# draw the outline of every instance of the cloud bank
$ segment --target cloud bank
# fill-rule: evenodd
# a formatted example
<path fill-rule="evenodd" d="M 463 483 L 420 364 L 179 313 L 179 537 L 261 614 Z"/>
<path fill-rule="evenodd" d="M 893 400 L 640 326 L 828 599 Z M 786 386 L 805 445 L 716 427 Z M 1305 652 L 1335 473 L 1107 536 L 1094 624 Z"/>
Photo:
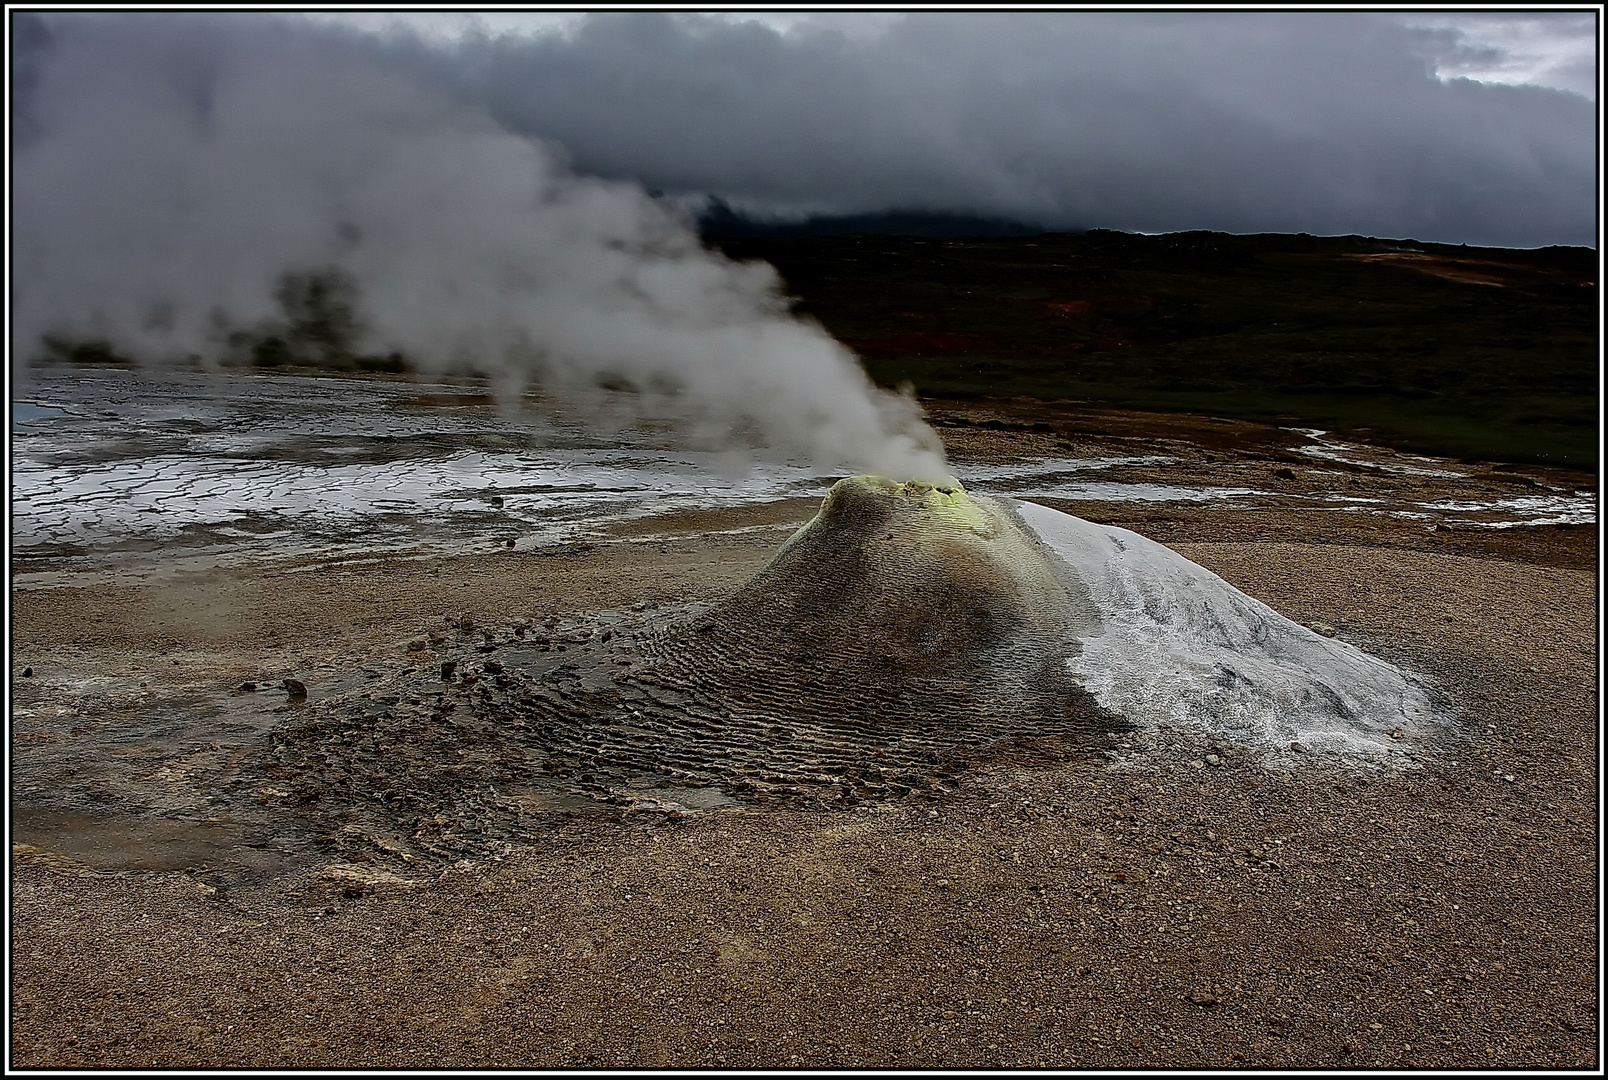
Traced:
<path fill-rule="evenodd" d="M 1557 12 L 1526 10 L 1519 12 L 1482 13 L 1478 11 L 1449 12 L 1425 11 L 1394 16 L 1399 23 L 1431 32 L 1422 36 L 1424 54 L 1434 62 L 1440 78 L 1466 77 L 1484 82 L 1537 85 L 1564 89 L 1595 101 L 1597 86 L 1597 15 L 1591 11 Z"/>
<path fill-rule="evenodd" d="M 505 125 L 560 144 L 578 169 L 684 195 L 715 195 L 751 211 L 779 214 L 875 212 L 892 209 L 1015 216 L 1056 228 L 1352 233 L 1507 246 L 1595 243 L 1596 129 L 1593 104 L 1577 94 L 1535 86 L 1489 84 L 1435 75 L 1478 60 L 1459 36 L 1361 12 L 1088 12 L 980 14 L 949 12 L 910 15 L 854 37 L 808 21 L 784 32 L 759 22 L 657 13 L 602 13 L 543 36 L 470 34 L 451 42 L 393 37 L 373 47 L 391 63 L 414 68 Z"/>
<path fill-rule="evenodd" d="M 13 175 L 13 346 L 16 359 L 29 360 L 45 336 L 106 340 L 148 362 L 193 356 L 215 363 L 240 330 L 273 324 L 285 275 L 337 270 L 357 287 L 364 344 L 442 368 L 465 363 L 493 370 L 510 391 L 537 383 L 583 402 L 600 398 L 602 384 L 633 387 L 640 411 L 689 418 L 701 432 L 809 455 L 818 465 L 938 480 L 946 475 L 940 445 L 910 400 L 874 389 L 852 355 L 818 327 L 791 317 L 770 266 L 734 263 L 702 248 L 685 220 L 633 184 L 582 177 L 564 168 L 540 142 L 510 132 L 475 106 L 423 83 L 415 69 L 363 48 L 350 36 L 262 16 L 70 15 L 30 24 L 23 34 Z"/>

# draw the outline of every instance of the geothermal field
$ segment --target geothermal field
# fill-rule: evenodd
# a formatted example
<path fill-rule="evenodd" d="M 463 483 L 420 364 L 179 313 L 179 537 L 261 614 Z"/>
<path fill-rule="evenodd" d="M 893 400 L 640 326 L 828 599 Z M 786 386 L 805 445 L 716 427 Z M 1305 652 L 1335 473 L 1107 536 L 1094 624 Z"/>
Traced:
<path fill-rule="evenodd" d="M 1597 581 L 1601 401 L 1595 13 L 1296 11 L 363 11 L 9 11 L 10 1067 L 59 1069 L 1596 1068 L 1599 1064 Z"/>
<path fill-rule="evenodd" d="M 737 458 L 661 423 L 577 424 L 539 396 L 501 407 L 484 387 L 458 381 L 56 367 L 37 370 L 13 407 L 13 1057 L 26 1065 L 1031 1066 L 1586 1066 L 1594 1054 L 1594 476 L 1401 453 L 1312 429 L 1029 401 L 928 403 L 954 477 L 925 483 L 826 475 L 805 460 Z"/>

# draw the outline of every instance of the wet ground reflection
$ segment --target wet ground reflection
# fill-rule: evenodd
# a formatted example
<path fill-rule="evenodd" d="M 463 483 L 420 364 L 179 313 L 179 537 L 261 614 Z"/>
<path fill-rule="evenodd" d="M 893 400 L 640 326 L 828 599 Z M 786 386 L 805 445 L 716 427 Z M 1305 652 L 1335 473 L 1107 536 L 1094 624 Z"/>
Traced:
<path fill-rule="evenodd" d="M 130 566 L 183 556 L 222 559 L 272 554 L 446 552 L 496 545 L 525 549 L 599 536 L 612 524 L 676 512 L 817 497 L 836 479 L 800 461 L 760 460 L 678 440 L 664 430 L 633 427 L 603 434 L 559 414 L 509 413 L 472 388 L 391 380 L 57 368 L 33 374 L 13 407 L 13 569 Z M 1426 520 L 1452 518 L 1484 528 L 1595 522 L 1592 493 L 1559 489 L 1500 499 L 1440 497 L 1363 498 L 1340 489 L 1297 494 L 1207 482 L 1170 454 L 1113 454 L 956 463 L 957 473 L 970 488 L 1018 497 L 1107 503 L 1259 505 L 1273 501 Z M 1315 431 L 1298 431 L 1296 452 L 1322 463 L 1421 480 L 1463 478 L 1457 464 L 1342 443 Z"/>

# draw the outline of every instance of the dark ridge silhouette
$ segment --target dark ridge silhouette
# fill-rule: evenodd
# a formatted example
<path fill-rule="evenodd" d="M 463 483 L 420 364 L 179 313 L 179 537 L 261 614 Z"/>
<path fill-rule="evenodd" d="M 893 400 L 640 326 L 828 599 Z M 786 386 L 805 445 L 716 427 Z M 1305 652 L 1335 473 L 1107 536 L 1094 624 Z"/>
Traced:
<path fill-rule="evenodd" d="M 717 199 L 697 217 L 699 233 L 706 237 L 779 237 L 873 235 L 935 237 L 988 237 L 1037 235 L 1045 231 L 1041 226 L 1022 220 L 995 216 L 893 209 L 871 213 L 844 215 L 815 215 L 795 220 L 767 219 L 746 214 Z"/>

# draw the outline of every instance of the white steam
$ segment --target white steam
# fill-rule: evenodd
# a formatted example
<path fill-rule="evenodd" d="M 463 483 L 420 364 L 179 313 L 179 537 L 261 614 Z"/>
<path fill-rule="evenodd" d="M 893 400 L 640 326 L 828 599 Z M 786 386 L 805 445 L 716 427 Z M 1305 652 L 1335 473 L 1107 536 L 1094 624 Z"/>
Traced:
<path fill-rule="evenodd" d="M 103 340 L 143 361 L 223 356 L 231 332 L 268 325 L 282 313 L 274 294 L 284 275 L 338 268 L 357 285 L 366 351 L 398 351 L 431 368 L 473 363 L 515 390 L 536 383 L 579 401 L 596 398 L 601 383 L 631 385 L 638 410 L 675 415 L 809 457 L 820 466 L 936 480 L 948 476 L 940 444 L 909 398 L 875 389 L 849 352 L 818 327 L 791 316 L 772 267 L 731 261 L 704 249 L 683 219 L 633 186 L 575 176 L 541 146 L 369 62 L 339 38 L 248 15 L 207 19 L 149 14 L 119 18 L 79 14 L 54 17 L 23 102 L 25 139 L 14 156 L 13 350 L 19 362 L 39 354 L 44 337 Z"/>

